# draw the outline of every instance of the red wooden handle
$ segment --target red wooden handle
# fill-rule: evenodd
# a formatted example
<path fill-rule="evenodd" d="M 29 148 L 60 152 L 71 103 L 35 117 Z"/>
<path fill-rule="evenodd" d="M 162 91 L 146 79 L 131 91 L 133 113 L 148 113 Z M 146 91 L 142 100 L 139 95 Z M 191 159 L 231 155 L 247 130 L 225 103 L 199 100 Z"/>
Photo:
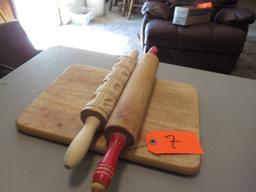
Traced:
<path fill-rule="evenodd" d="M 116 168 L 117 161 L 119 157 L 121 151 L 125 145 L 126 144 L 126 140 L 124 135 L 120 133 L 115 133 L 111 135 L 111 136 L 107 151 L 100 162 L 99 163 L 96 169 L 93 177 L 92 192 L 94 192 L 105 191 L 111 182 L 113 176 Z"/>
<path fill-rule="evenodd" d="M 157 56 L 158 54 L 158 48 L 156 46 L 152 46 L 149 50 L 148 53 L 149 53 L 153 54 Z"/>

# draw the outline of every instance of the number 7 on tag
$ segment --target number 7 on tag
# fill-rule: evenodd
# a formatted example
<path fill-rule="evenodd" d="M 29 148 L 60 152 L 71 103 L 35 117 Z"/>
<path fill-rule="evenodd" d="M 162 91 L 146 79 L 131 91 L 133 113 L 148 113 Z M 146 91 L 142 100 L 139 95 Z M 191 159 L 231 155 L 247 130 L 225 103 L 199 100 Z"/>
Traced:
<path fill-rule="evenodd" d="M 153 132 L 148 132 L 146 136 L 147 149 L 154 154 L 158 155 L 163 154 L 203 154 L 203 150 L 200 144 L 200 142 L 197 135 L 193 132 L 187 131 L 151 131 Z"/>

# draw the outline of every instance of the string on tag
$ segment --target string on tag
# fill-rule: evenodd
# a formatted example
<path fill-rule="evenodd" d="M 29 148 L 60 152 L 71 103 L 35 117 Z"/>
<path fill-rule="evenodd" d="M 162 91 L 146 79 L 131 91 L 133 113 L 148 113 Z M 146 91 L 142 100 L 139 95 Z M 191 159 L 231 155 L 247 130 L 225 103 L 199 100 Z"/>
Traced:
<path fill-rule="evenodd" d="M 147 143 L 139 146 L 127 148 L 127 149 L 121 151 L 123 152 L 135 150 L 143 147 L 147 147 L 148 144 Z"/>

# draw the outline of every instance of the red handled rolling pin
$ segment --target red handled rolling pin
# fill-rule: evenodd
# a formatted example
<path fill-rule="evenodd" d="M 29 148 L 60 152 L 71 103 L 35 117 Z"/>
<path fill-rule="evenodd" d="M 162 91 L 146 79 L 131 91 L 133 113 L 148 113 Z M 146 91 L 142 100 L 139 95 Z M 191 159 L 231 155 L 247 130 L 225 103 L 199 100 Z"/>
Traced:
<path fill-rule="evenodd" d="M 99 163 L 96 169 L 93 177 L 92 192 L 104 192 L 110 184 L 116 168 L 117 161 L 119 157 L 120 153 L 124 147 L 130 147 L 136 140 L 142 126 L 154 86 L 155 82 L 155 77 L 159 63 L 159 61 L 156 55 L 157 53 L 157 47 L 152 47 L 148 53 L 144 54 L 140 60 L 135 68 L 133 73 L 130 78 L 115 108 L 112 113 L 104 130 L 104 134 L 108 141 L 108 146 L 107 150 L 105 154 Z"/>
<path fill-rule="evenodd" d="M 135 67 L 137 60 L 138 54 L 138 50 L 135 49 L 130 52 L 128 56 L 124 56 L 119 58 L 117 62 L 113 65 L 112 69 L 106 76 L 101 84 L 97 89 L 90 100 L 85 106 L 81 113 L 81 119 L 84 124 L 80 131 L 71 143 L 65 155 L 64 160 L 64 165 L 68 168 L 72 168 L 79 164 L 84 157 L 87 152 L 92 140 L 95 133 L 98 128 L 102 128 L 103 129 L 118 100 L 130 77 Z"/>

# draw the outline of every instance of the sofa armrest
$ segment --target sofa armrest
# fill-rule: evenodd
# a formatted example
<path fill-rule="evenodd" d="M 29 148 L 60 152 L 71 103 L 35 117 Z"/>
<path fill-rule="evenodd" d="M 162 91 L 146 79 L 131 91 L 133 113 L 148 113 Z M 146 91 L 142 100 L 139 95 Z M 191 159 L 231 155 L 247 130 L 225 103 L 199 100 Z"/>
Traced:
<path fill-rule="evenodd" d="M 170 6 L 168 2 L 169 1 L 163 1 L 160 0 L 156 1 L 147 1 L 144 3 L 141 11 L 143 15 L 149 14 L 157 18 L 165 20 L 170 20 L 172 13 Z"/>
<path fill-rule="evenodd" d="M 248 24 L 246 25 L 253 23 L 255 20 L 255 13 L 252 11 L 246 8 L 242 7 L 235 7 L 233 8 L 224 8 L 218 11 L 215 16 L 214 19 L 217 23 L 223 24 L 234 25 L 243 25 Z"/>
<path fill-rule="evenodd" d="M 150 14 L 146 13 L 143 18 L 141 25 L 140 35 L 139 39 L 140 37 L 140 42 L 143 48 L 143 45 L 144 41 L 145 33 L 144 35 L 146 24 L 150 21 L 156 19 L 157 19 L 159 18 Z"/>

